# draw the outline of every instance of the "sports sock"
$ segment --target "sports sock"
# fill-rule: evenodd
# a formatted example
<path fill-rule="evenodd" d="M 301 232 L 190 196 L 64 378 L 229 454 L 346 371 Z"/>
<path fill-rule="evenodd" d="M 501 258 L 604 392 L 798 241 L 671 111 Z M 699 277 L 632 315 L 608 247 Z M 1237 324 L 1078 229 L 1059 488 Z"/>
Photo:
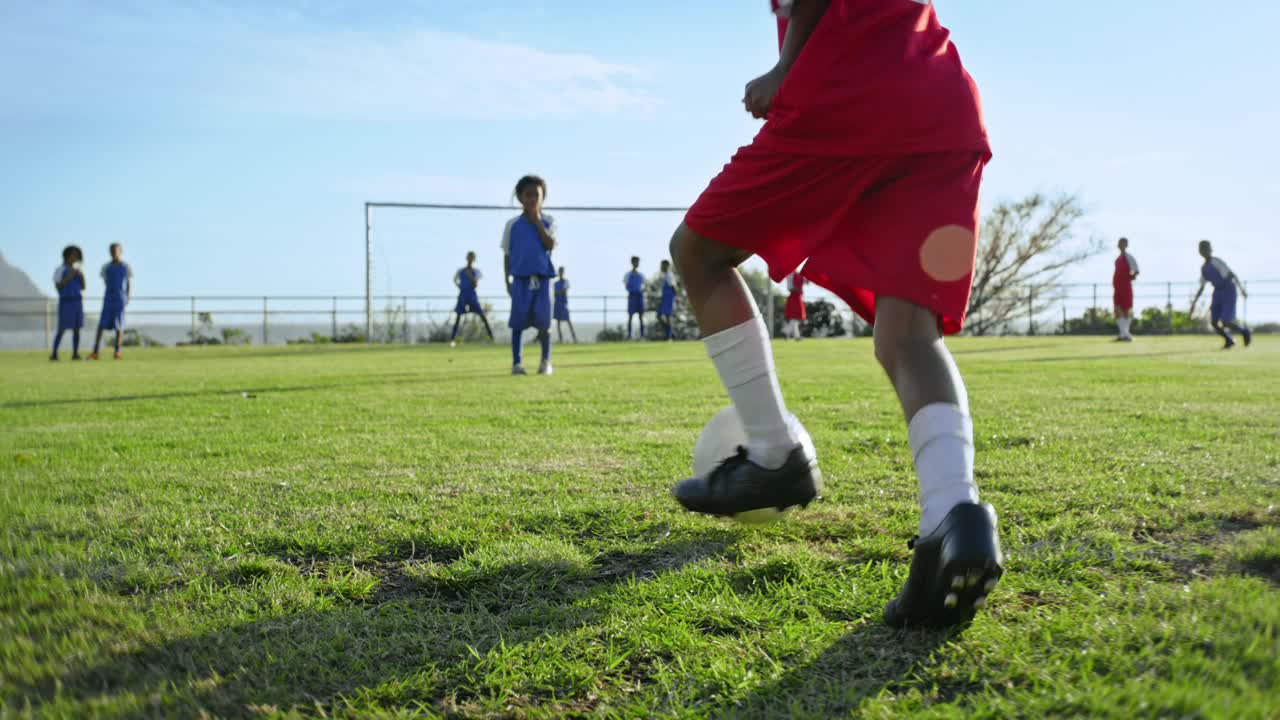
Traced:
<path fill-rule="evenodd" d="M 54 336 L 54 339 L 52 347 L 52 356 L 56 356 L 58 352 L 60 344 L 62 340 L 64 330 L 59 329 Z"/>
<path fill-rule="evenodd" d="M 512 340 L 513 366 L 522 364 L 522 332 L 512 328 Z"/>
<path fill-rule="evenodd" d="M 451 341 L 456 340 L 457 335 L 459 331 L 461 320 L 461 315 L 459 315 L 456 320 L 452 330 L 451 337 Z"/>
<path fill-rule="evenodd" d="M 80 337 L 80 329 L 72 329 L 73 355 L 79 355 Z"/>
<path fill-rule="evenodd" d="M 545 363 L 549 361 L 551 353 L 552 342 L 549 330 L 540 331 L 541 361 Z"/>
<path fill-rule="evenodd" d="M 118 354 L 120 352 L 121 340 L 122 333 L 118 331 L 115 335 L 114 346 L 114 352 Z"/>
<path fill-rule="evenodd" d="M 939 525 L 952 508 L 963 502 L 978 503 L 978 491 L 973 478 L 974 453 L 972 418 L 958 406 L 948 403 L 933 403 L 920 409 L 909 422 L 909 441 L 919 481 L 921 513 L 919 528 L 920 535 L 925 536 Z"/>
<path fill-rule="evenodd" d="M 775 371 L 767 329 L 758 315 L 745 322 L 703 339 L 706 349 L 744 424 L 748 440 L 748 455 L 753 462 L 765 468 L 776 468 L 782 465 L 798 440 L 792 436 L 786 420 L 786 409 Z"/>

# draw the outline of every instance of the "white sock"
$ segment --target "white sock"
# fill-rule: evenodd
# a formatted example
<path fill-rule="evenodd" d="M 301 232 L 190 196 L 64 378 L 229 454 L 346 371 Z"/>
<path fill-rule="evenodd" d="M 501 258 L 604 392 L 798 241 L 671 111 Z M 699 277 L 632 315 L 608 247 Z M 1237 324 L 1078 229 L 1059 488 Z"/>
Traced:
<path fill-rule="evenodd" d="M 925 536 L 939 525 L 952 508 L 963 502 L 978 503 L 978 491 L 973 479 L 974 451 L 972 422 L 968 414 L 959 407 L 948 403 L 933 403 L 920 409 L 909 422 L 909 440 L 919 481 L 921 510 L 920 535 Z"/>
<path fill-rule="evenodd" d="M 768 332 L 761 318 L 755 315 L 751 320 L 704 338 L 707 351 L 744 424 L 748 440 L 748 454 L 752 461 L 765 468 L 776 468 L 782 465 L 797 441 L 792 435 L 786 421 L 786 409 L 776 376 Z"/>
<path fill-rule="evenodd" d="M 1122 317 L 1116 319 L 1118 331 L 1118 336 L 1122 338 L 1127 335 L 1126 322 L 1126 318 Z"/>

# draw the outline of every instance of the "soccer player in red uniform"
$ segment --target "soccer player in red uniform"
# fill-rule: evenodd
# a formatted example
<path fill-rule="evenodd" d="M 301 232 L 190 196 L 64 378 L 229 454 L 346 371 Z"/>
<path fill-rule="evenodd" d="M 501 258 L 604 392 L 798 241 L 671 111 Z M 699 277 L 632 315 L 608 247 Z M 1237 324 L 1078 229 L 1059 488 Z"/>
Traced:
<path fill-rule="evenodd" d="M 736 267 L 753 254 L 763 257 L 777 281 L 804 263 L 804 277 L 834 292 L 874 326 L 875 354 L 895 389 L 905 417 L 920 488 L 921 517 L 908 580 L 883 613 L 888 624 L 945 626 L 965 621 L 984 605 L 1003 570 L 994 510 L 979 501 L 973 474 L 973 431 L 964 384 L 942 338 L 963 328 L 977 243 L 979 187 L 983 168 L 991 156 L 976 88 L 931 3 L 925 0 L 773 0 L 774 11 L 784 21 L 778 65 L 746 85 L 743 101 L 747 112 L 766 121 L 752 143 L 740 149 L 693 205 L 672 238 L 671 247 L 713 363 L 745 425 L 748 445 L 705 477 L 688 478 L 672 488 L 675 498 L 691 511 L 727 516 L 759 508 L 803 506 L 818 496 L 822 480 L 816 463 L 792 433 L 774 367 L 768 332 Z"/>
<path fill-rule="evenodd" d="M 1130 332 L 1132 318 L 1133 296 L 1132 281 L 1139 275 L 1137 261 L 1127 250 L 1129 244 L 1127 238 L 1121 237 L 1118 242 L 1119 255 L 1116 260 L 1113 276 L 1113 302 L 1118 331 L 1117 341 L 1131 342 L 1133 338 Z"/>
<path fill-rule="evenodd" d="M 806 320 L 807 315 L 803 297 L 803 288 L 805 281 L 803 275 L 798 271 L 790 274 L 787 279 L 789 292 L 784 309 L 784 317 L 786 321 L 786 336 L 792 339 L 801 340 L 800 325 Z"/>

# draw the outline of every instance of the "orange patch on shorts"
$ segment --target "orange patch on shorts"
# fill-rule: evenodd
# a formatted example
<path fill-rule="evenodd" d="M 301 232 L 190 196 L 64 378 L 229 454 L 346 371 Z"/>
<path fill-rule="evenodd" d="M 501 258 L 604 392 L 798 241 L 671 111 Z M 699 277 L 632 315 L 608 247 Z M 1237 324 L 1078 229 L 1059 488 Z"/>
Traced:
<path fill-rule="evenodd" d="M 962 279 L 972 272 L 976 247 L 976 235 L 962 226 L 950 225 L 936 229 L 927 237 L 920 250 L 920 259 L 921 267 L 929 277 L 942 282 L 950 282 Z"/>

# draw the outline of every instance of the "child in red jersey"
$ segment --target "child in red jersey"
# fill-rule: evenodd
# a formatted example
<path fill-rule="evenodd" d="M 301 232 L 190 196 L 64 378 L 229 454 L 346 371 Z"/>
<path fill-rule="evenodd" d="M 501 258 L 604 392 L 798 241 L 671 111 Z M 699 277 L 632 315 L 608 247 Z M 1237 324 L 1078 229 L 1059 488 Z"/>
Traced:
<path fill-rule="evenodd" d="M 921 519 L 907 584 L 884 611 L 890 625 L 950 625 L 968 620 L 984 603 L 1003 571 L 994 511 L 979 503 L 973 476 L 973 434 L 965 388 L 941 336 L 960 331 L 966 313 L 977 240 L 979 184 L 990 153 L 976 88 L 930 3 L 917 0 L 773 0 L 782 26 L 780 60 L 774 68 L 747 84 L 743 101 L 748 113 L 767 120 L 751 144 L 740 149 L 689 210 L 670 243 L 711 358 L 746 427 L 748 445 L 707 476 L 686 479 L 672 493 L 688 510 L 726 516 L 761 508 L 802 506 L 817 497 L 822 482 L 816 463 L 794 436 L 774 370 L 769 334 L 736 267 L 753 254 L 763 257 L 777 281 L 804 263 L 803 277 L 836 293 L 875 327 L 875 354 L 896 391 L 903 410 L 920 485 Z"/>
<path fill-rule="evenodd" d="M 1129 244 L 1127 238 L 1121 237 L 1118 242 L 1119 255 L 1116 260 L 1113 276 L 1113 302 L 1118 331 L 1117 341 L 1131 342 L 1133 338 L 1130 332 L 1132 319 L 1133 293 L 1132 283 L 1139 273 L 1136 259 L 1127 251 Z"/>

